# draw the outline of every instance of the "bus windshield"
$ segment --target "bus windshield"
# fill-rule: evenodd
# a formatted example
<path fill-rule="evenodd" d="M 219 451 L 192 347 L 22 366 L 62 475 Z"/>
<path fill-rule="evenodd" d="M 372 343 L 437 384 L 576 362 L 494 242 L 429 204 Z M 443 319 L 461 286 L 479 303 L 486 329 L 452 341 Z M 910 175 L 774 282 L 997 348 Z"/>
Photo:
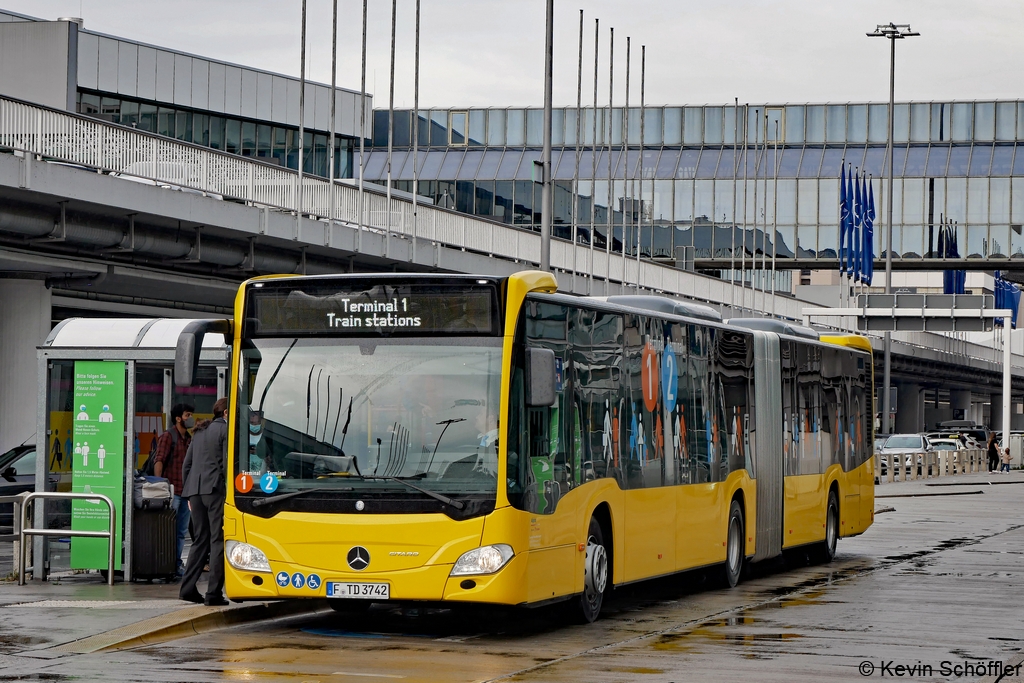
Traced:
<path fill-rule="evenodd" d="M 501 338 L 377 338 L 370 339 L 318 338 L 259 338 L 244 341 L 241 359 L 241 394 L 235 475 L 251 474 L 253 500 L 311 488 L 317 489 L 315 498 L 385 496 L 429 500 L 423 489 L 457 500 L 462 495 L 487 494 L 493 502 L 496 491 L 498 414 L 501 365 Z"/>

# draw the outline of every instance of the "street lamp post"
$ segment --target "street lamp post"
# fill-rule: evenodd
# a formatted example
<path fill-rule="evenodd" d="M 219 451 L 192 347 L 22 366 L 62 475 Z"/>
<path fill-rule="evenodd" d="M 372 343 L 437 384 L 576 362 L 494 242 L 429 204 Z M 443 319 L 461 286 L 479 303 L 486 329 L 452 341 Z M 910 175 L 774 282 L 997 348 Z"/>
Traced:
<path fill-rule="evenodd" d="M 885 294 L 892 294 L 892 284 L 891 280 L 892 266 L 893 186 L 893 148 L 894 114 L 895 54 L 895 44 L 897 40 L 921 35 L 917 32 L 913 32 L 908 24 L 898 24 L 890 23 L 877 25 L 875 31 L 865 34 L 869 37 L 882 37 L 890 40 L 890 93 L 888 111 L 887 155 L 888 163 L 888 176 L 885 272 Z M 890 397 L 891 375 L 891 331 L 887 330 L 884 336 L 884 362 L 882 431 L 886 434 L 890 433 L 890 414 L 891 406 Z"/>

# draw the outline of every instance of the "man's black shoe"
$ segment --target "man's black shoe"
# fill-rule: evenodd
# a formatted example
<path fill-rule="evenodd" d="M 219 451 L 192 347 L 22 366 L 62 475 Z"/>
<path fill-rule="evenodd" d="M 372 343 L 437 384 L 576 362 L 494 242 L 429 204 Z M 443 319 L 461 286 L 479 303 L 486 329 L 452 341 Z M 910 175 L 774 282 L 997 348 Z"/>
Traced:
<path fill-rule="evenodd" d="M 205 606 L 224 606 L 229 604 L 229 601 L 220 595 L 215 595 L 213 596 L 207 596 L 204 601 Z"/>
<path fill-rule="evenodd" d="M 195 603 L 203 603 L 204 599 L 202 595 L 197 591 L 192 591 L 194 592 L 183 595 L 179 595 L 180 599 Z"/>

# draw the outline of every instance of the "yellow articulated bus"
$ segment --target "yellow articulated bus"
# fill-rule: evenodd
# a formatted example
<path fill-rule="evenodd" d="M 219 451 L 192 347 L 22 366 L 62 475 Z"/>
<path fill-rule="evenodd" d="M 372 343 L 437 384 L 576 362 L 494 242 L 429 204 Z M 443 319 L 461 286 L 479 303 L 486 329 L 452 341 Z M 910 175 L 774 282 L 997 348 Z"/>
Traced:
<path fill-rule="evenodd" d="M 236 301 L 234 321 L 195 321 L 180 335 L 176 361 L 177 382 L 188 385 L 205 332 L 225 332 L 232 338 L 234 383 L 225 518 L 226 591 L 231 599 L 327 598 L 339 609 L 358 609 L 376 601 L 438 601 L 533 606 L 565 599 L 585 622 L 598 618 L 605 595 L 615 586 L 701 567 L 719 571 L 727 585 L 736 585 L 745 563 L 770 559 L 791 548 L 807 547 L 826 561 L 834 556 L 838 538 L 862 533 L 873 521 L 872 355 L 867 339 L 852 335 L 821 336 L 806 328 L 765 320 L 729 320 L 728 325 L 710 308 L 654 296 L 577 297 L 557 294 L 554 276 L 530 270 L 509 277 L 399 274 L 256 278 L 243 284 Z"/>

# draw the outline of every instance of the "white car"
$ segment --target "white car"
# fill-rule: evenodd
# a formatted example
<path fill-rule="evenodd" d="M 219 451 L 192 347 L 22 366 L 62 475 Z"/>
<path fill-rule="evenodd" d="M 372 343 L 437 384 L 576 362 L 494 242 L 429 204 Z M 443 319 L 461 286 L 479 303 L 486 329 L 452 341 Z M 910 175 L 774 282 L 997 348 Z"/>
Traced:
<path fill-rule="evenodd" d="M 888 454 L 905 456 L 905 466 L 910 467 L 913 463 L 913 455 L 918 454 L 917 462 L 919 474 L 923 459 L 921 454 L 932 449 L 930 442 L 927 437 L 919 434 L 894 434 L 889 437 L 878 451 L 881 456 L 881 471 L 884 476 L 886 472 L 886 460 L 884 456 Z"/>

